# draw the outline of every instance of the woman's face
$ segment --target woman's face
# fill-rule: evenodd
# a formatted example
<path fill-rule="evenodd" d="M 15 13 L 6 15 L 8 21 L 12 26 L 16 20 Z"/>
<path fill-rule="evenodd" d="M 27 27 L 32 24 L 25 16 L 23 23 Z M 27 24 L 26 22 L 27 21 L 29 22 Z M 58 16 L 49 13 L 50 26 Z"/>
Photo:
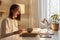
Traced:
<path fill-rule="evenodd" d="M 19 8 L 17 8 L 11 12 L 13 12 L 13 17 L 16 18 L 19 14 Z"/>

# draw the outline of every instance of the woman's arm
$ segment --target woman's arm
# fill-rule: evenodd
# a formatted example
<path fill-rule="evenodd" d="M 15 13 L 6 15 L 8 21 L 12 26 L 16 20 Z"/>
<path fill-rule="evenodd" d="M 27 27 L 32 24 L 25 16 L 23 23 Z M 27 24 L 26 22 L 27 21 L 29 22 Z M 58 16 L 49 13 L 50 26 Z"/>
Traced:
<path fill-rule="evenodd" d="M 13 35 L 17 33 L 18 31 L 10 33 L 9 29 L 11 29 L 9 27 L 8 20 L 4 19 L 1 24 L 1 38 L 7 37 Z"/>
<path fill-rule="evenodd" d="M 6 26 L 5 19 L 4 19 L 1 24 L 1 37 L 5 37 L 4 36 L 6 33 Z"/>

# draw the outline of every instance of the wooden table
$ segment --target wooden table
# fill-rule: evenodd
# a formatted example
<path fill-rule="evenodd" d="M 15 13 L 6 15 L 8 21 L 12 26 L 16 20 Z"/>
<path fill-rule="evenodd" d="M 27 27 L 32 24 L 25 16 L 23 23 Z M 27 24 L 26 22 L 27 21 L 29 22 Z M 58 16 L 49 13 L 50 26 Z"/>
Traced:
<path fill-rule="evenodd" d="M 60 40 L 60 30 L 55 32 L 54 31 L 54 35 L 49 35 L 52 37 L 50 38 L 40 38 L 40 40 Z"/>
<path fill-rule="evenodd" d="M 40 31 L 36 32 L 37 36 L 33 37 L 29 36 L 31 37 L 26 36 L 28 37 L 23 36 L 25 37 L 22 37 L 22 40 L 60 40 L 60 29 L 59 31 L 55 31 L 53 32 L 50 30 L 49 32 L 51 33 L 51 31 L 53 35 L 48 34 L 50 35 L 48 36 L 51 36 L 51 38 L 45 37 L 47 38 L 41 37 L 40 38 L 41 33 L 39 32 Z M 34 34 L 35 34 L 35 33 L 31 32 Z M 41 34 L 44 35 L 46 34 Z M 54 33 L 55 34 L 53 34 L 53 33 Z"/>

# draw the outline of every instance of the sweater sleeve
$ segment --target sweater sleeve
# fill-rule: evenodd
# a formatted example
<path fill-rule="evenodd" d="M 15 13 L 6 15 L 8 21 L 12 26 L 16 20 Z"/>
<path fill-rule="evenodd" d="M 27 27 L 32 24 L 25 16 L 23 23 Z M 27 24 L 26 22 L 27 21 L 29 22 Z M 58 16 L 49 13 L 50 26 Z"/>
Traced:
<path fill-rule="evenodd" d="M 9 29 L 7 20 L 4 19 L 1 24 L 1 36 L 3 36 L 7 34 L 8 32 L 9 34 Z"/>

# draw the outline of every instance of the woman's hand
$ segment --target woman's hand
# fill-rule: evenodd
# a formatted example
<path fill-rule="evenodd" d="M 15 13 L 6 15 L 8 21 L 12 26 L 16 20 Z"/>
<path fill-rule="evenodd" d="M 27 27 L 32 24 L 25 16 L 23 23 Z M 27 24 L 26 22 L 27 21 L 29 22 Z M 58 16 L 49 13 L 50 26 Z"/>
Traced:
<path fill-rule="evenodd" d="M 23 30 L 19 30 L 12 33 L 16 34 L 20 34 Z"/>
<path fill-rule="evenodd" d="M 21 33 L 23 30 L 24 29 L 19 29 L 19 33 Z"/>

